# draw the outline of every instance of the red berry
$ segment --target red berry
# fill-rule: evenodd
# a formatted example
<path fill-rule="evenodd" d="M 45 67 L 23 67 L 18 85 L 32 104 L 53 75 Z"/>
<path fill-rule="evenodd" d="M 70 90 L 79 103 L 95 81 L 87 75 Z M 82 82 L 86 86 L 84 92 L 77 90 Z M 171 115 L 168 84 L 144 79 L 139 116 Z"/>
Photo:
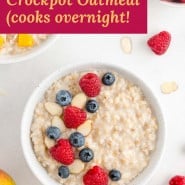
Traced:
<path fill-rule="evenodd" d="M 88 73 L 83 76 L 82 77 L 79 82 L 79 84 L 83 92 L 89 97 L 94 97 L 98 95 L 99 95 L 101 88 L 101 81 L 100 79 L 96 74 L 92 73 Z"/>
<path fill-rule="evenodd" d="M 155 35 L 148 40 L 147 42 L 148 46 L 152 49 L 152 51 L 158 55 L 160 55 L 164 54 L 167 50 L 169 46 L 171 41 L 171 37 L 170 33 L 166 31 L 164 31 L 160 32 L 161 33 Z"/>
<path fill-rule="evenodd" d="M 84 185 L 108 185 L 108 175 L 102 168 L 98 166 L 95 166 L 87 172 L 84 176 L 83 179 Z"/>
<path fill-rule="evenodd" d="M 185 3 L 185 0 L 180 0 L 180 2 Z"/>
<path fill-rule="evenodd" d="M 185 185 L 185 176 L 177 176 L 179 175 L 175 176 L 169 181 L 169 185 Z"/>
<path fill-rule="evenodd" d="M 69 106 L 64 109 L 63 118 L 65 125 L 68 128 L 76 128 L 83 123 L 86 119 L 87 115 L 85 111 L 81 109 L 74 106 Z"/>
<path fill-rule="evenodd" d="M 74 155 L 75 157 L 73 150 L 72 151 L 72 146 L 70 145 L 69 140 L 65 139 L 61 139 L 57 141 L 57 144 L 50 149 L 50 153 L 55 160 L 65 165 L 69 165 L 73 163 L 74 159 Z"/>

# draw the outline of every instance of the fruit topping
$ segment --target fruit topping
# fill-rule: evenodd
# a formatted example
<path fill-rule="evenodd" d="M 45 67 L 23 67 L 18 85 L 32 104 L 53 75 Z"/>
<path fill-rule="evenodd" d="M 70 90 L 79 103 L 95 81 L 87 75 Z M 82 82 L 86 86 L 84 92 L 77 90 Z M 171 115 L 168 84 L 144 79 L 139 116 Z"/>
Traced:
<path fill-rule="evenodd" d="M 34 39 L 32 35 L 28 34 L 18 34 L 18 43 L 17 43 L 19 47 L 32 47 L 34 44 Z"/>
<path fill-rule="evenodd" d="M 99 106 L 98 102 L 95 100 L 88 100 L 86 104 L 86 110 L 91 113 L 94 113 L 98 110 Z"/>
<path fill-rule="evenodd" d="M 50 149 L 50 153 L 53 158 L 57 161 L 65 165 L 69 165 L 73 163 L 75 154 L 74 153 L 74 152 L 71 145 L 70 146 L 69 140 L 65 139 L 61 139 L 57 141 L 57 144 Z"/>
<path fill-rule="evenodd" d="M 79 108 L 73 106 L 69 106 L 65 108 L 64 111 L 63 117 L 64 123 L 67 128 L 76 128 L 80 125 L 85 121 L 86 121 L 86 119 L 87 115 L 85 111 Z"/>
<path fill-rule="evenodd" d="M 115 81 L 115 77 L 112 73 L 108 72 L 104 74 L 102 78 L 102 81 L 104 85 L 111 86 Z"/>
<path fill-rule="evenodd" d="M 66 106 L 70 104 L 72 100 L 72 96 L 69 91 L 65 90 L 60 90 L 56 95 L 56 101 L 59 105 L 64 106 Z"/>
<path fill-rule="evenodd" d="M 58 170 L 58 175 L 62 178 L 68 178 L 70 174 L 69 172 L 69 168 L 66 166 L 60 166 Z"/>
<path fill-rule="evenodd" d="M 108 176 L 105 170 L 98 166 L 95 166 L 87 172 L 84 176 L 83 179 L 84 185 L 108 185 Z"/>
<path fill-rule="evenodd" d="M 80 133 L 79 132 L 75 132 L 71 134 L 69 139 L 70 143 L 73 147 L 81 147 L 85 144 L 85 140 L 84 136 Z"/>
<path fill-rule="evenodd" d="M 92 73 L 88 73 L 83 76 L 81 78 L 79 82 L 79 84 L 83 92 L 89 97 L 95 97 L 99 95 L 101 88 L 101 81 L 100 79 L 96 74 Z"/>
<path fill-rule="evenodd" d="M 120 171 L 119 171 L 115 169 L 114 169 L 109 172 L 109 176 L 112 181 L 119 181 L 121 179 L 121 175 Z"/>
<path fill-rule="evenodd" d="M 81 161 L 86 162 L 90 162 L 94 157 L 94 152 L 89 148 L 85 148 L 81 150 L 79 154 L 79 157 Z"/>
<path fill-rule="evenodd" d="M 61 132 L 59 128 L 51 126 L 52 127 L 48 127 L 46 131 L 46 135 L 51 139 L 57 140 L 61 135 Z"/>

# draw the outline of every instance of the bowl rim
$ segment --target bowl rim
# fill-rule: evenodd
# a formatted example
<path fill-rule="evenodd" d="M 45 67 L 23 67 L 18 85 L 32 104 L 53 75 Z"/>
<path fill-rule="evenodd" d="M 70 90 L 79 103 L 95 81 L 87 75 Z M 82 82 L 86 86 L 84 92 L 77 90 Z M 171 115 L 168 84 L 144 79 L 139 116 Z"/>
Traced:
<path fill-rule="evenodd" d="M 161 3 L 165 5 L 167 5 L 173 7 L 178 7 L 182 8 L 185 7 L 185 3 L 169 2 L 169 1 L 160 0 Z"/>
<path fill-rule="evenodd" d="M 45 169 L 41 165 L 37 160 L 32 147 L 30 136 L 30 130 L 33 113 L 36 103 L 38 103 L 41 98 L 46 90 L 51 86 L 51 84 L 61 77 L 72 72 L 78 71 L 86 71 L 102 69 L 108 69 L 120 73 L 124 74 L 126 78 L 132 82 L 140 87 L 144 93 L 147 100 L 151 98 L 150 102 L 152 109 L 154 109 L 157 118 L 159 123 L 158 137 L 156 145 L 156 150 L 152 153 L 150 161 L 147 167 L 132 181 L 127 185 L 145 185 L 150 179 L 156 170 L 160 163 L 162 159 L 165 150 L 166 134 L 166 127 L 164 118 L 162 108 L 155 94 L 147 84 L 147 82 L 145 82 L 137 75 L 132 71 L 125 68 L 122 65 L 113 63 L 95 62 L 88 63 L 86 62 L 76 64 L 69 64 L 64 67 L 66 68 L 61 68 L 51 74 L 41 82 L 39 86 L 34 90 L 29 99 L 24 109 L 22 118 L 21 127 L 21 144 L 24 156 L 27 163 L 32 172 L 42 184 L 47 185 L 59 185 L 59 183 L 49 176 Z M 29 126 L 28 123 L 28 117 L 30 117 Z M 34 99 L 38 100 L 33 104 Z M 30 109 L 32 109 L 32 112 L 30 116 Z M 40 92 L 40 97 L 38 97 Z M 146 93 L 148 94 L 146 97 Z"/>
<path fill-rule="evenodd" d="M 21 53 L 16 55 L 17 54 L 13 55 L 0 55 L 0 65 L 3 64 L 1 65 L 12 64 L 22 62 L 30 59 L 35 57 L 39 55 L 51 46 L 59 37 L 59 35 L 53 34 L 52 34 L 48 36 L 48 38 L 39 45 L 33 48 L 32 49 L 22 53 L 21 55 Z"/>

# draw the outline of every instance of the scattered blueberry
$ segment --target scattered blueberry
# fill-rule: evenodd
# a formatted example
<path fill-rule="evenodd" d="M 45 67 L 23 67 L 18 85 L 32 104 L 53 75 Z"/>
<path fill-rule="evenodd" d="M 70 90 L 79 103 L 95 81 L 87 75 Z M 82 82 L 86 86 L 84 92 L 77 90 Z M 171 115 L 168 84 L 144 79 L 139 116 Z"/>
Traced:
<path fill-rule="evenodd" d="M 95 100 L 88 100 L 86 104 L 86 110 L 91 113 L 94 113 L 98 110 L 99 106 L 98 102 Z"/>
<path fill-rule="evenodd" d="M 79 154 L 79 159 L 80 157 L 81 161 L 85 162 L 89 162 L 94 158 L 94 154 L 92 150 L 88 148 L 85 148 L 81 150 Z"/>
<path fill-rule="evenodd" d="M 60 90 L 56 95 L 56 101 L 59 105 L 64 106 L 69 105 L 71 103 L 72 99 L 72 97 L 69 91 L 65 90 Z"/>
<path fill-rule="evenodd" d="M 115 80 L 115 77 L 112 73 L 108 72 L 107 73 L 106 72 L 102 78 L 102 80 L 103 84 L 109 86 L 113 84 Z"/>
<path fill-rule="evenodd" d="M 121 179 L 121 175 L 120 171 L 114 169 L 109 172 L 109 176 L 112 181 L 119 181 Z"/>
<path fill-rule="evenodd" d="M 61 132 L 59 128 L 51 126 L 52 127 L 48 127 L 46 131 L 46 135 L 51 139 L 54 139 L 55 140 L 59 138 L 61 134 Z"/>
<path fill-rule="evenodd" d="M 85 144 L 85 140 L 84 136 L 80 133 L 79 132 L 75 132 L 71 134 L 69 138 L 70 144 L 74 147 L 80 147 L 84 145 Z"/>
<path fill-rule="evenodd" d="M 68 177 L 70 173 L 69 172 L 69 168 L 66 166 L 60 166 L 58 170 L 58 175 L 62 178 L 67 178 Z"/>

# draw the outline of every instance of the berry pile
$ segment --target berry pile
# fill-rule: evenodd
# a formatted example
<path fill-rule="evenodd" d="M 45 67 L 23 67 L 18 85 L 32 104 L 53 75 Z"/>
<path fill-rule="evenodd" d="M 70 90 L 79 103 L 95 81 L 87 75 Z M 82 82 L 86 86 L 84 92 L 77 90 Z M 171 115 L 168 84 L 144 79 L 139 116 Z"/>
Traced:
<path fill-rule="evenodd" d="M 85 137 L 90 133 L 91 129 L 91 122 L 87 118 L 88 115 L 87 112 L 92 114 L 97 112 L 99 108 L 99 104 L 95 97 L 100 94 L 102 85 L 110 86 L 114 84 L 115 80 L 115 77 L 112 73 L 108 72 L 103 75 L 101 80 L 98 75 L 94 73 L 88 73 L 81 77 L 79 81 L 79 85 L 82 91 L 82 92 L 74 96 L 67 90 L 61 90 L 57 92 L 56 97 L 56 103 L 48 103 L 46 106 L 46 110 L 53 115 L 58 114 L 64 123 L 66 128 L 71 129 L 77 129 L 67 139 L 62 137 L 62 129 L 56 126 L 51 126 L 46 129 L 46 136 L 51 140 L 55 141 L 55 145 L 50 148 L 49 152 L 53 159 L 61 163 L 61 165 L 58 170 L 58 175 L 62 178 L 66 178 L 70 177 L 71 169 L 67 166 L 76 164 L 75 168 L 73 165 L 73 172 L 81 172 L 84 168 L 84 164 L 91 162 L 94 158 L 94 153 L 92 149 L 85 146 Z M 108 185 L 108 177 L 113 181 L 117 181 L 121 179 L 121 174 L 118 170 L 114 169 L 108 172 L 99 166 L 95 166 L 91 169 L 89 169 L 83 178 L 84 185 Z M 63 106 L 63 111 L 59 110 Z M 76 166 L 81 169 L 75 169 Z M 76 148 L 81 148 L 77 150 Z M 55 111 L 52 109 L 55 108 Z"/>

